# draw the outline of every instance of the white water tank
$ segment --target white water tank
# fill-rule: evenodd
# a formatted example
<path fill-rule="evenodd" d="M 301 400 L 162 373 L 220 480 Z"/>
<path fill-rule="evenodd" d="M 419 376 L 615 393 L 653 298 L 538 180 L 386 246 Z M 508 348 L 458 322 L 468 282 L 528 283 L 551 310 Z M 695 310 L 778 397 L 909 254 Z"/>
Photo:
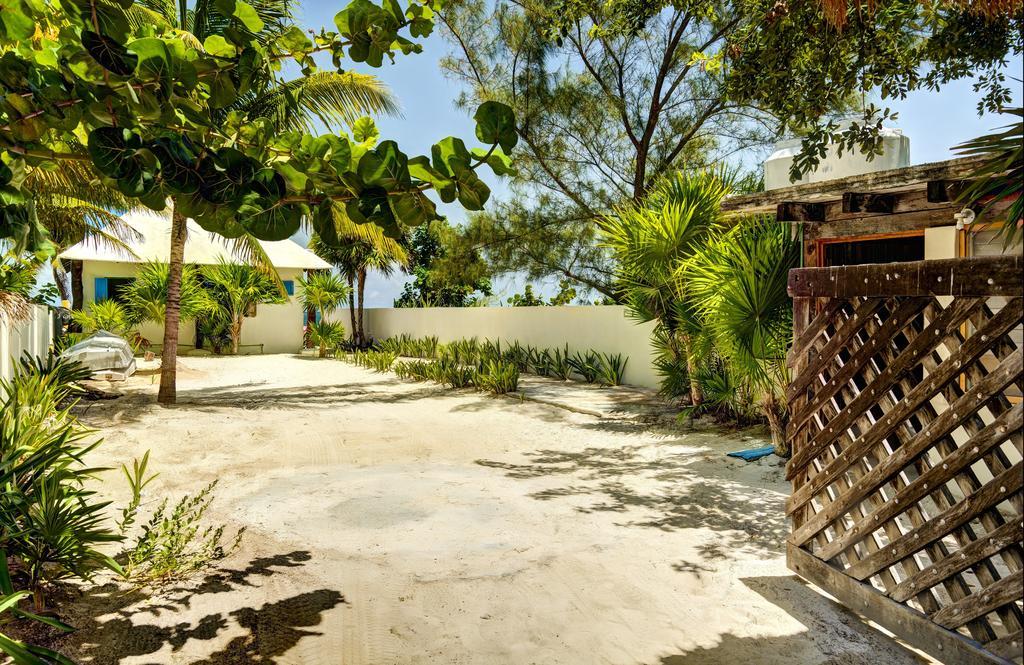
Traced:
<path fill-rule="evenodd" d="M 853 151 L 845 150 L 840 158 L 837 146 L 831 146 L 828 153 L 815 170 L 804 174 L 799 180 L 790 181 L 790 168 L 795 156 L 800 152 L 802 140 L 798 138 L 781 141 L 776 144 L 774 151 L 764 163 L 765 190 L 769 190 L 801 184 L 826 181 L 874 172 L 905 167 L 910 165 L 910 140 L 900 129 L 884 128 L 881 131 L 883 153 L 874 157 L 871 161 L 855 147 Z"/>

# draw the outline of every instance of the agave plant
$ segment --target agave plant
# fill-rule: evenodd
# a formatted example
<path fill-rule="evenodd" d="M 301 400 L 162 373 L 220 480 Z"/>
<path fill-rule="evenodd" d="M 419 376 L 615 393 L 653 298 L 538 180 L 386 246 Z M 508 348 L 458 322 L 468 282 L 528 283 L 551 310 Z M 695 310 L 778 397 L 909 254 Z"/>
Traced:
<path fill-rule="evenodd" d="M 319 357 L 325 357 L 329 351 L 332 352 L 338 348 L 345 342 L 346 336 L 346 332 L 344 327 L 340 321 L 332 321 L 322 320 L 314 322 L 309 325 L 309 340 L 318 350 Z"/>
<path fill-rule="evenodd" d="M 589 351 L 585 354 L 578 352 L 568 361 L 572 371 L 579 375 L 588 383 L 594 383 L 599 377 L 601 373 L 601 367 L 599 355 L 593 351 Z"/>
<path fill-rule="evenodd" d="M 488 391 L 494 394 L 504 394 L 514 392 L 518 389 L 519 372 L 515 365 L 509 362 L 504 362 L 496 360 L 489 360 L 481 367 L 476 370 L 474 377 L 474 384 L 481 390 Z"/>

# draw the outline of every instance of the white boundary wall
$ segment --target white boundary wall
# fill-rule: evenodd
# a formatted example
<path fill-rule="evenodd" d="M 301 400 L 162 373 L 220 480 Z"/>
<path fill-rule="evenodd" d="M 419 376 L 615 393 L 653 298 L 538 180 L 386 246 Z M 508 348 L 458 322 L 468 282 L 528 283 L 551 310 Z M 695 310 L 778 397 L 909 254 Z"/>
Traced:
<path fill-rule="evenodd" d="M 40 305 L 32 305 L 30 319 L 12 322 L 0 317 L 0 378 L 7 380 L 13 377 L 20 358 L 25 350 L 32 355 L 45 357 L 53 340 L 53 315 L 49 309 Z"/>
<path fill-rule="evenodd" d="M 638 323 L 628 316 L 623 306 L 542 306 L 534 307 L 401 308 L 375 308 L 365 310 L 365 327 L 368 335 L 378 340 L 409 333 L 412 337 L 437 336 L 442 343 L 471 338 L 498 340 L 545 348 L 562 347 L 568 343 L 570 352 L 592 350 L 612 354 L 619 353 L 628 358 L 624 383 L 651 388 L 658 388 L 658 377 L 652 365 L 651 337 L 654 323 Z"/>

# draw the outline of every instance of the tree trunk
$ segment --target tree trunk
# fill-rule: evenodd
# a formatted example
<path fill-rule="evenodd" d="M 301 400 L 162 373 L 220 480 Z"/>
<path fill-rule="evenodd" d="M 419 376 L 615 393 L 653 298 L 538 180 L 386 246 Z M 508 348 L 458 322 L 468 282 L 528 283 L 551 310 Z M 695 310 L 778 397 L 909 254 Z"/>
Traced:
<path fill-rule="evenodd" d="M 358 302 L 357 311 L 358 343 L 359 346 L 364 346 L 366 342 L 364 327 L 364 295 L 367 272 L 364 268 L 358 272 Z"/>
<path fill-rule="evenodd" d="M 58 268 L 55 262 L 52 267 L 52 274 L 54 282 L 58 290 L 62 306 L 64 301 L 68 301 L 70 304 L 70 300 L 67 285 L 64 278 L 64 273 Z"/>
<path fill-rule="evenodd" d="M 357 333 L 355 306 L 355 292 L 354 275 L 348 274 L 347 279 L 349 288 L 348 299 L 351 326 L 350 331 L 350 337 L 354 345 L 357 343 L 356 337 Z"/>
<path fill-rule="evenodd" d="M 763 406 L 763 410 L 768 421 L 775 454 L 781 457 L 789 457 L 791 453 L 788 440 L 786 438 L 786 416 L 773 395 L 765 398 Z"/>
<path fill-rule="evenodd" d="M 686 357 L 687 371 L 690 382 L 690 388 L 691 402 L 693 406 L 698 406 L 703 403 L 703 392 L 697 377 L 698 368 L 693 358 L 691 347 L 691 341 L 689 335 L 682 335 L 682 340 Z"/>
<path fill-rule="evenodd" d="M 161 376 L 157 402 L 164 404 L 173 404 L 176 400 L 176 362 L 178 343 L 180 316 L 180 293 L 184 253 L 187 236 L 187 219 L 177 211 L 177 206 L 172 203 L 171 243 L 169 260 L 168 281 L 164 327 L 163 344 L 161 354 Z"/>
<path fill-rule="evenodd" d="M 84 304 L 83 271 L 83 262 L 79 260 L 72 260 L 70 263 L 71 285 L 71 309 L 78 311 L 82 309 Z"/>
<path fill-rule="evenodd" d="M 230 329 L 232 348 L 232 355 L 238 355 L 240 346 L 240 342 L 244 315 L 242 315 L 233 317 Z"/>

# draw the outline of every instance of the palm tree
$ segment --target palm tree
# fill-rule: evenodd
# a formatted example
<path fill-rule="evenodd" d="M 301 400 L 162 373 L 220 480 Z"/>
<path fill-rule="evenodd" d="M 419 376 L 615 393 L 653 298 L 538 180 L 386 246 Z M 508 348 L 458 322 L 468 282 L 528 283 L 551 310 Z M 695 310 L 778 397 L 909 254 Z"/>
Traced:
<path fill-rule="evenodd" d="M 392 274 L 396 266 L 407 265 L 410 258 L 405 247 L 399 242 L 380 233 L 368 234 L 362 230 L 357 234 L 344 229 L 338 233 L 343 242 L 337 246 L 327 245 L 317 236 L 313 236 L 310 246 L 316 254 L 336 267 L 347 280 L 349 287 L 349 308 L 353 343 L 360 347 L 367 343 L 363 323 L 365 285 L 369 269 L 376 270 L 386 277 Z M 363 229 L 372 225 L 351 225 L 358 229 Z"/>
<path fill-rule="evenodd" d="M 327 271 L 316 271 L 300 281 L 300 286 L 302 291 L 301 300 L 306 309 L 321 313 L 320 321 L 313 321 L 310 325 L 311 341 L 319 347 L 319 357 L 325 357 L 328 346 L 335 346 L 344 341 L 344 329 L 339 322 L 329 321 L 330 314 L 341 306 L 352 290 L 335 273 Z"/>
<path fill-rule="evenodd" d="M 792 307 L 787 291 L 788 271 L 799 264 L 800 244 L 791 238 L 788 228 L 769 217 L 758 217 L 740 221 L 733 229 L 714 233 L 699 252 L 689 259 L 679 273 L 680 289 L 685 291 L 694 304 L 707 335 L 735 378 L 747 384 L 759 400 L 761 409 L 769 424 L 776 453 L 785 456 L 789 454 L 785 433 L 788 410 L 784 392 L 789 378 L 785 360 L 792 336 Z"/>
<path fill-rule="evenodd" d="M 678 273 L 681 265 L 696 253 L 711 234 L 722 225 L 720 203 L 729 190 L 726 176 L 701 171 L 694 174 L 677 173 L 655 186 L 645 201 L 622 207 L 600 222 L 604 246 L 610 249 L 617 263 L 616 275 L 622 299 L 632 314 L 641 321 L 656 321 L 662 329 L 659 336 L 665 343 L 667 352 L 675 357 L 680 366 L 685 362 L 690 383 L 690 397 L 693 405 L 700 405 L 703 400 L 696 362 L 700 352 L 700 327 L 691 302 L 680 288 Z"/>
<path fill-rule="evenodd" d="M 341 122 L 354 122 L 360 115 L 397 112 L 397 106 L 387 89 L 375 76 L 353 73 L 325 73 L 286 82 L 277 81 L 269 72 L 262 72 L 263 80 L 256 81 L 251 90 L 225 109 L 207 109 L 215 122 L 233 110 L 251 118 L 270 118 L 279 129 L 300 127 L 305 129 L 316 119 L 332 127 Z M 182 38 L 195 48 L 201 48 L 207 37 L 224 34 L 231 24 L 230 18 L 222 13 L 216 0 L 198 0 L 190 8 L 188 0 L 143 0 L 133 8 L 131 19 L 138 25 L 155 22 L 179 30 Z M 176 361 L 179 321 L 179 306 L 181 270 L 187 233 L 186 218 L 178 212 L 179 207 L 172 201 L 170 265 L 160 384 L 157 400 L 161 403 L 174 403 L 176 394 Z M 260 42 L 269 43 L 293 25 L 292 5 L 288 0 L 259 0 L 250 3 L 263 23 L 263 29 L 255 36 Z M 265 259 L 254 237 L 245 235 L 231 243 L 240 255 Z"/>
<path fill-rule="evenodd" d="M 253 266 L 235 263 L 223 258 L 216 264 L 205 266 L 202 270 L 203 276 L 211 287 L 212 295 L 221 316 L 227 321 L 233 354 L 238 354 L 244 317 L 251 315 L 259 304 L 284 302 L 284 298 L 280 293 L 275 282 L 264 272 Z"/>

